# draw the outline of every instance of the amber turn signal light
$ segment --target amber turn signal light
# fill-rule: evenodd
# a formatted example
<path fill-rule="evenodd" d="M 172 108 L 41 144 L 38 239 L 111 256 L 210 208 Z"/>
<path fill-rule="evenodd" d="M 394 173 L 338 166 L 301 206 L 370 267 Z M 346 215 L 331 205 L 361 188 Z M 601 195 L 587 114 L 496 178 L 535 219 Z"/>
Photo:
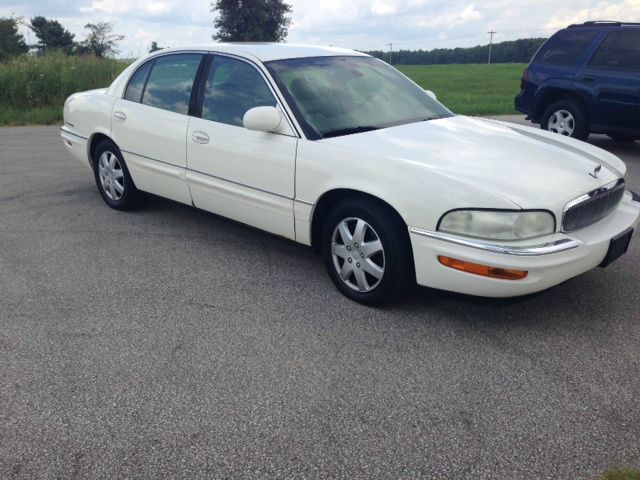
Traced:
<path fill-rule="evenodd" d="M 518 280 L 523 279 L 528 275 L 528 271 L 524 271 L 508 269 L 483 265 L 444 256 L 438 256 L 438 261 L 444 266 L 469 273 L 488 277 L 506 280 Z"/>

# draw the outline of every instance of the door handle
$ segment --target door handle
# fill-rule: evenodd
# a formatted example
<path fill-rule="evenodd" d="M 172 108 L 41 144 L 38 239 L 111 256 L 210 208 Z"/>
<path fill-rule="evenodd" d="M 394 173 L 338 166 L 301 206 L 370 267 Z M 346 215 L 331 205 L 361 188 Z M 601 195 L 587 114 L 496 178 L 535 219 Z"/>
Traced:
<path fill-rule="evenodd" d="M 115 111 L 113 115 L 113 116 L 116 121 L 123 122 L 127 119 L 127 115 L 123 112 L 121 111 Z"/>
<path fill-rule="evenodd" d="M 200 131 L 195 131 L 193 132 L 192 133 L 192 140 L 197 143 L 201 144 L 205 144 L 209 143 L 210 140 L 209 135 L 204 132 Z"/>
<path fill-rule="evenodd" d="M 590 75 L 587 75 L 582 77 L 582 80 L 586 82 L 591 82 L 595 80 L 595 77 Z"/>

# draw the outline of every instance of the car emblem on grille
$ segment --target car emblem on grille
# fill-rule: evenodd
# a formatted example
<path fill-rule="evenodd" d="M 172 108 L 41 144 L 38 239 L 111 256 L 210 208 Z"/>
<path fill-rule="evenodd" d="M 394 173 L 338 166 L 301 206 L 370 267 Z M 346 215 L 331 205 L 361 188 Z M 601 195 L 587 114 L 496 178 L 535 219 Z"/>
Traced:
<path fill-rule="evenodd" d="M 590 172 L 589 175 L 597 179 L 602 167 L 603 166 L 599 165 L 598 166 L 594 168 L 593 172 Z"/>

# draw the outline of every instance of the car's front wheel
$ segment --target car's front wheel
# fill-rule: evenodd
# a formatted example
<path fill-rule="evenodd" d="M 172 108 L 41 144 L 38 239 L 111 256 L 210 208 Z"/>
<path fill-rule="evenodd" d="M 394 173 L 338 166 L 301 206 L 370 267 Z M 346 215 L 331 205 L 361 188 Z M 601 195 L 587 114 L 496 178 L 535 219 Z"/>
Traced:
<path fill-rule="evenodd" d="M 93 159 L 95 179 L 99 191 L 106 204 L 115 209 L 122 210 L 130 210 L 140 205 L 143 200 L 143 193 L 137 189 L 131 177 L 122 155 L 119 149 L 114 143 L 109 140 L 104 140 L 94 149 Z"/>
<path fill-rule="evenodd" d="M 369 305 L 378 304 L 397 298 L 408 290 L 415 282 L 411 247 L 406 226 L 391 209 L 377 202 L 367 199 L 355 198 L 341 202 L 329 214 L 325 220 L 322 235 L 322 251 L 326 267 L 330 277 L 338 289 L 350 299 Z"/>
<path fill-rule="evenodd" d="M 589 134 L 589 125 L 588 116 L 583 106 L 575 100 L 569 99 L 562 99 L 551 104 L 545 111 L 543 115 L 541 124 L 542 128 L 549 131 L 581 140 L 585 140 Z"/>

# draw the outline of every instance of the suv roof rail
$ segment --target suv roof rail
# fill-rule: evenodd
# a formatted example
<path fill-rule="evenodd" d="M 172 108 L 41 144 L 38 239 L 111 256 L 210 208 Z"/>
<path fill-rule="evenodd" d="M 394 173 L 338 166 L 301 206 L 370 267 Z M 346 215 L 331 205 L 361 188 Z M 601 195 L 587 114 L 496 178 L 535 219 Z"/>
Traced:
<path fill-rule="evenodd" d="M 623 22 L 611 20 L 597 20 L 595 21 L 587 21 L 581 24 L 572 24 L 567 28 L 591 27 L 596 27 L 600 26 L 604 27 L 611 26 L 640 25 L 640 23 L 628 22 Z"/>

